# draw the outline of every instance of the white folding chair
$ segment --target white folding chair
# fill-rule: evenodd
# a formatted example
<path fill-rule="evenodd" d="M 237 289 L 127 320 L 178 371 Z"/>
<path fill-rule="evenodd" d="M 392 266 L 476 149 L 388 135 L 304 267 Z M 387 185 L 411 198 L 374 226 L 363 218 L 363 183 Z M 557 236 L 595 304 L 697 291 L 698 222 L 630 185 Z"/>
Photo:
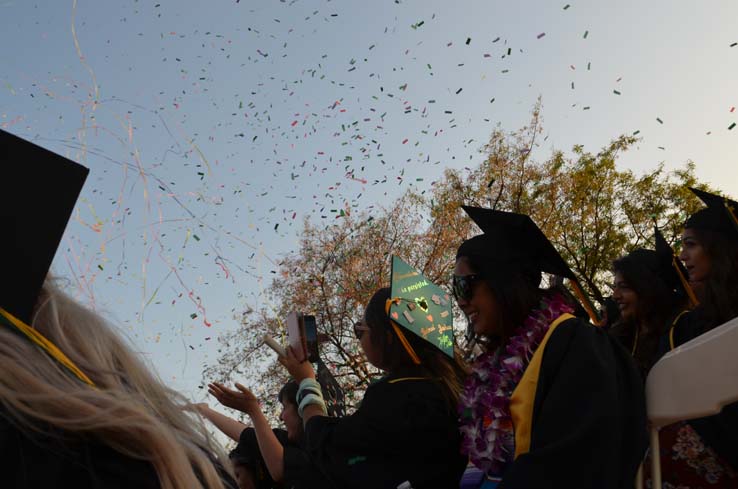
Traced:
<path fill-rule="evenodd" d="M 659 360 L 651 370 L 646 381 L 647 410 L 650 423 L 651 468 L 653 489 L 661 489 L 661 473 L 659 451 L 659 429 L 673 423 L 707 416 L 719 413 L 723 406 L 738 401 L 738 317 L 674 349 Z M 642 487 L 641 470 L 639 470 L 638 487 Z"/>

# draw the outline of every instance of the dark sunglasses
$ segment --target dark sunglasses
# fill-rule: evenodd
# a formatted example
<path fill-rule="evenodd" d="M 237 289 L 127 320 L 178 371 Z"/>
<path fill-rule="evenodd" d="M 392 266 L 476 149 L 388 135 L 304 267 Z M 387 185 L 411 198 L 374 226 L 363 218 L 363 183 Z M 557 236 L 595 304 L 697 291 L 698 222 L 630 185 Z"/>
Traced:
<path fill-rule="evenodd" d="M 356 322 L 353 327 L 355 336 L 360 341 L 365 331 L 369 331 L 370 328 L 363 324 L 363 322 Z"/>
<path fill-rule="evenodd" d="M 460 300 L 470 301 L 474 294 L 474 284 L 483 278 L 480 274 L 470 274 L 468 275 L 454 275 L 452 288 L 454 296 L 458 302 Z"/>

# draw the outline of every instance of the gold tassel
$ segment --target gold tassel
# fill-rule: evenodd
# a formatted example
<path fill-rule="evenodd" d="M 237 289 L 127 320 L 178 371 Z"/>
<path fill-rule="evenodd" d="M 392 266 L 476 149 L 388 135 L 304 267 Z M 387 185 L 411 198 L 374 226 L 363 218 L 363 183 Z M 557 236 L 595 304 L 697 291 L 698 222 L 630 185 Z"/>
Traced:
<path fill-rule="evenodd" d="M 0 314 L 22 333 L 65 367 L 82 381 L 95 388 L 95 385 L 67 356 L 54 344 L 36 330 L 27 325 L 22 321 L 11 314 L 4 309 L 0 307 Z"/>
<path fill-rule="evenodd" d="M 674 254 L 672 261 L 672 265 L 676 271 L 683 286 L 687 294 L 692 308 L 693 308 L 700 304 L 694 292 L 689 284 L 688 279 L 684 275 L 677 261 L 678 258 Z"/>
<path fill-rule="evenodd" d="M 421 361 L 407 339 L 402 331 L 401 327 L 396 324 L 389 316 L 389 312 L 392 304 L 396 302 L 399 303 L 399 299 L 387 299 L 385 307 L 385 311 L 395 332 L 401 343 L 411 358 L 414 364 L 419 365 L 421 364 Z"/>
<path fill-rule="evenodd" d="M 599 325 L 599 318 L 592 305 L 582 290 L 577 280 L 575 279 L 570 279 L 570 283 L 575 293 L 588 315 L 593 325 Z"/>

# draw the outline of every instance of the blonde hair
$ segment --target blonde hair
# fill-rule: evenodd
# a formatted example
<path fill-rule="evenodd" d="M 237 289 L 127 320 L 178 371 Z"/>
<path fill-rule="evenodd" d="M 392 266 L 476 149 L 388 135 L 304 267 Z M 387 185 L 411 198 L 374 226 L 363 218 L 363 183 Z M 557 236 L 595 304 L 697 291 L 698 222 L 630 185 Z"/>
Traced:
<path fill-rule="evenodd" d="M 53 343 L 94 382 L 96 389 L 84 384 L 28 339 L 0 324 L 0 406 L 23 430 L 41 432 L 41 425 L 51 425 L 64 433 L 50 436 L 92 438 L 131 458 L 150 462 L 156 470 L 162 489 L 193 488 L 222 489 L 224 485 L 213 464 L 217 458 L 225 471 L 225 456 L 208 435 L 201 418 L 195 418 L 184 397 L 167 387 L 151 373 L 118 333 L 98 315 L 75 301 L 59 290 L 53 279 L 47 278 L 39 298 L 31 326 Z M 207 452 L 218 455 L 211 459 Z"/>

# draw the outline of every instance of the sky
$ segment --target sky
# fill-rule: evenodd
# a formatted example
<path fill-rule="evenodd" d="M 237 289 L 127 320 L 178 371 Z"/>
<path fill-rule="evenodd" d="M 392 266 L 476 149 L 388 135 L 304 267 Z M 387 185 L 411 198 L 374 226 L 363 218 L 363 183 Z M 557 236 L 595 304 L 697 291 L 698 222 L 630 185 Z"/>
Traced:
<path fill-rule="evenodd" d="M 672 170 L 694 160 L 697 178 L 731 195 L 738 195 L 735 156 L 738 145 L 738 27 L 736 2 L 610 2 L 377 0 L 193 1 L 0 0 L 0 127 L 83 164 L 92 170 L 52 267 L 78 299 L 96 309 L 120 327 L 165 381 L 195 401 L 203 400 L 201 370 L 217 360 L 217 336 L 236 327 L 242 312 L 270 304 L 264 294 L 284 254 L 296 251 L 304 220 L 318 226 L 333 224 L 343 212 L 371 212 L 411 188 L 427 191 L 445 169 L 479 165 L 481 148 L 496 124 L 511 132 L 527 122 L 537 97 L 542 98 L 545 135 L 540 154 L 581 144 L 593 153 L 621 134 L 637 134 L 642 140 L 618 162 L 637 173 L 662 165 Z"/>

